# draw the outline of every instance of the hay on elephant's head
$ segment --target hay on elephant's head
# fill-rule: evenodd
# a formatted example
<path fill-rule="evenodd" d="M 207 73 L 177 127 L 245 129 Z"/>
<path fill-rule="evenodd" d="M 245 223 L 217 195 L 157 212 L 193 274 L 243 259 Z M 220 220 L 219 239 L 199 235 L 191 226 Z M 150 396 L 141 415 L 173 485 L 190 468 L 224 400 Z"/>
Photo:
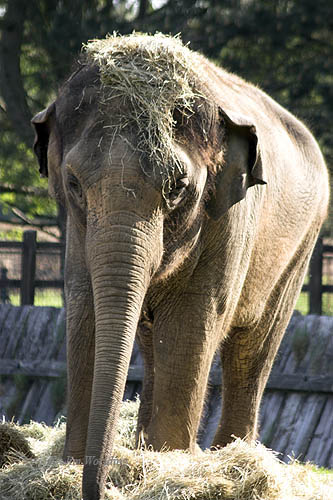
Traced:
<path fill-rule="evenodd" d="M 175 149 L 175 124 L 184 125 L 199 106 L 203 110 L 208 102 L 201 84 L 203 79 L 200 75 L 200 57 L 183 45 L 179 38 L 157 34 L 153 36 L 134 33 L 127 36 L 110 36 L 105 39 L 90 41 L 84 48 L 87 63 L 98 64 L 103 88 L 100 99 L 103 104 L 115 98 L 121 101 L 126 112 L 118 118 L 118 122 L 114 126 L 114 135 L 121 135 L 123 129 L 134 126 L 138 132 L 138 142 L 135 149 L 150 157 L 162 176 L 168 175 L 177 168 L 181 171 L 182 167 Z M 201 123 L 200 130 L 204 141 L 208 141 L 207 123 Z M 207 111 L 207 121 L 211 120 Z"/>
<path fill-rule="evenodd" d="M 155 452 L 147 450 L 132 450 L 135 431 L 133 423 L 138 403 L 123 403 L 121 416 L 106 489 L 106 499 L 121 500 L 299 500 L 331 500 L 333 496 L 333 474 L 320 475 L 313 467 L 296 464 L 288 465 L 281 463 L 273 453 L 260 444 L 250 445 L 238 439 L 224 448 L 216 451 L 205 451 L 193 456 L 184 451 Z M 41 424 L 32 423 L 15 429 L 26 436 L 36 457 L 29 459 L 21 455 L 19 463 L 11 463 L 0 470 L 0 498 L 14 500 L 79 500 L 83 466 L 76 464 L 66 464 L 61 461 L 61 448 L 58 444 L 64 442 L 65 426 L 49 428 Z"/>

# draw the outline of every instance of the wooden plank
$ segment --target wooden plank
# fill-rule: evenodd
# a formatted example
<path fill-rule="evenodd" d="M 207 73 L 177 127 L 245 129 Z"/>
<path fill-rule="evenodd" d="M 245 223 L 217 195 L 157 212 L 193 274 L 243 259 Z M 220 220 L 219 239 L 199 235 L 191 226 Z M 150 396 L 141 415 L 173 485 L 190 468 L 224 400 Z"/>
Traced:
<path fill-rule="evenodd" d="M 129 366 L 127 381 L 132 382 L 138 382 L 138 381 L 142 382 L 144 373 L 144 369 L 143 366 L 135 365 L 131 365 L 133 366 Z"/>
<path fill-rule="evenodd" d="M 309 449 L 313 435 L 319 422 L 326 400 L 325 395 L 318 395 L 314 394 L 309 396 L 302 408 L 301 414 L 300 423 L 295 434 L 296 439 L 292 448 L 296 458 L 300 458 L 302 460 L 306 459 L 308 449 Z"/>
<path fill-rule="evenodd" d="M 63 279 L 59 279 L 57 280 L 35 280 L 35 285 L 34 283 L 35 288 L 63 288 L 64 286 L 64 281 Z M 22 280 L 12 279 L 5 279 L 7 280 L 0 279 L 0 287 L 3 288 L 20 288 L 22 284 Z"/>
<path fill-rule="evenodd" d="M 49 316 L 47 308 L 39 313 L 38 308 L 31 306 L 28 308 L 23 308 L 27 310 L 27 314 L 25 322 L 17 334 L 19 338 L 16 346 L 12 350 L 11 352 L 7 352 L 6 358 L 13 359 L 25 362 L 30 360 L 45 361 L 45 356 L 41 351 L 41 346 L 43 343 L 44 339 L 48 337 L 48 332 L 45 328 L 43 332 L 39 327 L 40 323 L 46 324 L 45 318 Z"/>
<path fill-rule="evenodd" d="M 271 375 L 266 386 L 266 390 L 298 391 L 311 392 L 315 393 L 319 392 L 328 393 L 333 393 L 333 376 L 318 375 L 314 376 L 298 374 L 271 374 Z"/>
<path fill-rule="evenodd" d="M 43 250 L 54 249 L 59 250 L 59 251 L 63 249 L 65 245 L 63 243 L 59 242 L 38 242 L 37 245 L 37 251 L 39 250 Z"/>
<path fill-rule="evenodd" d="M 274 373 L 273 371 L 267 383 L 266 390 L 294 391 L 315 392 L 322 392 L 333 393 L 333 376 L 321 375 L 306 375 L 295 373 L 287 374 L 289 373 Z M 222 384 L 221 372 L 218 370 L 212 370 L 210 374 L 209 383 L 217 386 Z"/>
<path fill-rule="evenodd" d="M 135 341 L 133 345 L 133 347 L 131 355 L 130 366 L 139 365 L 139 366 L 143 366 L 143 361 L 138 345 L 136 341 Z"/>
<path fill-rule="evenodd" d="M 23 400 L 22 399 L 16 402 L 15 414 L 14 416 L 15 420 L 19 422 L 20 424 L 27 423 L 26 421 L 30 421 L 31 419 L 32 410 L 35 406 L 36 398 L 36 394 L 39 394 L 39 390 L 41 382 L 42 381 L 38 380 L 31 385 L 25 396 Z"/>
<path fill-rule="evenodd" d="M 292 452 L 290 445 L 294 435 L 297 424 L 299 413 L 302 407 L 305 396 L 299 393 L 289 393 L 284 399 L 283 403 L 280 408 L 278 415 L 272 414 L 271 419 L 276 421 L 276 426 L 272 429 L 275 431 L 271 434 L 270 447 L 279 452 L 287 454 Z"/>
<path fill-rule="evenodd" d="M 9 377 L 7 378 L 2 377 L 1 384 L 0 410 L 0 415 L 5 417 L 6 420 L 10 420 L 12 416 L 8 411 L 12 409 L 14 404 L 17 402 L 19 396 L 17 387 Z"/>
<path fill-rule="evenodd" d="M 326 253 L 326 252 L 329 253 L 333 253 L 333 247 L 332 245 L 324 244 L 323 247 L 323 252 Z"/>
<path fill-rule="evenodd" d="M 9 279 L 3 280 L 5 279 L 0 279 L 0 287 L 3 288 L 20 288 L 21 286 L 21 280 L 13 279 Z"/>
<path fill-rule="evenodd" d="M 47 381 L 41 388 L 39 399 L 36 404 L 32 414 L 31 419 L 38 422 L 43 422 L 47 425 L 51 425 L 54 423 L 55 417 L 56 412 L 54 406 L 54 399 L 52 393 L 52 386 L 55 381 Z"/>
<path fill-rule="evenodd" d="M 45 354 L 48 358 L 56 360 L 66 362 L 66 333 L 65 316 L 65 312 L 64 308 L 60 309 L 52 308 L 53 316 L 53 323 L 49 325 L 50 331 L 50 340 L 45 343 Z"/>
<path fill-rule="evenodd" d="M 318 461 L 318 465 L 325 467 L 329 469 L 333 469 L 333 437 L 331 437 L 324 441 L 324 446 L 322 451 L 322 455 L 320 456 Z M 322 460 L 324 459 L 325 461 Z"/>
<path fill-rule="evenodd" d="M 332 293 L 333 291 L 333 285 L 328 285 L 322 284 L 321 287 L 321 292 L 324 293 Z M 308 292 L 310 291 L 310 287 L 308 284 L 304 284 L 301 291 L 304 292 Z M 309 315 L 310 314 L 316 314 L 310 311 Z"/>
<path fill-rule="evenodd" d="M 271 375 L 265 390 L 276 391 L 274 390 L 283 391 L 319 393 L 333 393 L 333 377 L 321 375 L 315 376 L 304 376 L 300 374 L 277 374 Z M 40 360 L 29 361 L 16 359 L 5 358 L 0 360 L 0 374 L 10 374 L 19 373 L 34 376 L 45 376 L 56 377 L 62 374 L 66 366 L 64 362 L 51 360 L 38 361 Z M 127 382 L 141 382 L 143 379 L 144 369 L 142 365 L 131 365 L 128 371 Z M 221 375 L 220 371 L 214 370 L 211 375 L 209 384 L 215 386 L 221 386 Z"/>
<path fill-rule="evenodd" d="M 291 333 L 287 332 L 286 335 L 282 341 L 281 345 L 275 360 L 273 367 L 273 369 L 279 372 L 279 373 L 286 372 L 291 372 L 293 371 L 288 368 L 290 361 L 290 359 L 293 359 L 293 355 L 290 344 L 289 339 L 290 334 Z"/>
<path fill-rule="evenodd" d="M 22 255 L 21 274 L 22 279 L 21 288 L 21 297 L 20 301 L 21 305 L 34 305 L 35 281 L 36 259 L 36 248 L 37 244 L 36 237 L 36 231 L 29 230 L 24 232 L 23 237 L 23 250 Z"/>
<path fill-rule="evenodd" d="M 62 279 L 58 279 L 56 280 L 35 280 L 35 288 L 63 288 L 64 284 L 64 280 Z"/>
<path fill-rule="evenodd" d="M 333 457 L 333 427 L 332 423 L 333 407 L 333 396 L 329 395 L 326 400 L 319 422 L 314 432 L 306 457 L 306 459 L 326 467 L 330 467 L 330 462 Z M 329 441 L 331 442 L 331 446 L 326 446 Z"/>
<path fill-rule="evenodd" d="M 212 386 L 218 386 L 222 385 L 222 372 L 220 367 L 212 367 L 214 368 L 210 371 L 209 378 L 209 385 Z"/>
<path fill-rule="evenodd" d="M 59 361 L 51 359 L 45 359 L 44 361 L 34 360 L 25 360 L 6 358 L 2 358 L 0 361 L 0 374 L 4 375 L 21 374 L 39 377 L 37 376 L 55 377 L 62 376 L 66 369 L 66 361 Z M 142 365 L 133 365 L 129 367 L 128 378 L 128 382 L 142 382 L 144 370 Z M 49 344 L 46 344 L 47 350 L 55 355 L 55 351 L 60 351 L 64 339 L 62 336 L 61 341 L 61 345 L 59 347 L 55 339 L 52 349 L 51 349 Z M 43 330 L 43 327 L 37 328 L 35 323 L 35 331 L 39 330 Z M 27 340 L 29 344 L 34 342 L 31 338 Z M 49 336 L 44 335 L 44 339 L 50 340 Z M 37 339 L 40 339 L 41 335 L 37 334 Z"/>
<path fill-rule="evenodd" d="M 278 392 L 271 392 L 265 393 L 262 402 L 260 409 L 259 423 L 260 439 L 266 446 L 271 447 L 273 439 L 276 434 L 277 430 L 280 420 L 280 416 L 283 410 L 285 403 L 286 393 L 280 391 Z"/>
<path fill-rule="evenodd" d="M 200 445 L 202 449 L 208 448 L 211 444 L 213 440 L 215 433 L 221 417 L 222 401 L 220 387 L 214 386 L 209 388 L 208 396 L 206 400 L 204 412 L 200 427 L 198 439 Z"/>
<path fill-rule="evenodd" d="M 42 377 L 58 377 L 62 375 L 66 370 L 66 363 L 60 361 L 48 360 L 43 361 L 35 360 L 28 361 L 8 359 L 4 358 L 5 359 L 0 359 L 0 375 L 6 375 L 19 374 L 31 376 Z"/>
<path fill-rule="evenodd" d="M 52 357 L 47 347 L 49 342 L 53 336 L 53 330 L 55 323 L 54 316 L 59 314 L 59 311 L 50 307 L 46 307 L 41 309 L 31 306 L 26 306 L 18 309 L 25 313 L 24 320 L 20 323 L 20 327 L 15 330 L 12 334 L 13 338 L 16 338 L 16 342 L 11 344 L 10 348 L 3 357 L 9 359 L 13 359 L 21 361 L 38 360 L 43 361 Z"/>
<path fill-rule="evenodd" d="M 26 326 L 28 317 L 32 306 L 20 307 L 8 306 L 10 309 L 10 313 L 7 317 L 5 322 L 3 326 L 3 331 L 6 337 L 4 340 L 2 337 L 2 349 L 0 349 L 0 356 L 3 358 L 15 359 L 15 354 L 22 339 L 26 334 Z"/>
<path fill-rule="evenodd" d="M 34 381 L 31 386 L 26 396 L 23 400 L 20 406 L 21 408 L 18 414 L 18 420 L 21 424 L 29 422 L 30 420 L 34 418 L 34 413 L 38 408 L 41 402 L 42 396 L 48 384 L 47 380 L 38 378 Z"/>
<path fill-rule="evenodd" d="M 8 320 L 11 316 L 13 312 L 13 308 L 11 305 L 7 304 L 1 304 L 0 307 L 0 356 L 1 358 L 4 354 L 9 338 L 9 334 L 10 330 L 7 329 Z"/>
<path fill-rule="evenodd" d="M 0 241 L 0 249 L 3 248 L 16 249 L 21 251 L 23 247 L 23 243 L 19 241 Z"/>
<path fill-rule="evenodd" d="M 309 282 L 310 304 L 310 314 L 315 314 L 322 315 L 322 268 L 323 264 L 322 260 L 323 252 L 323 243 L 322 238 L 318 238 L 310 263 L 310 277 Z"/>

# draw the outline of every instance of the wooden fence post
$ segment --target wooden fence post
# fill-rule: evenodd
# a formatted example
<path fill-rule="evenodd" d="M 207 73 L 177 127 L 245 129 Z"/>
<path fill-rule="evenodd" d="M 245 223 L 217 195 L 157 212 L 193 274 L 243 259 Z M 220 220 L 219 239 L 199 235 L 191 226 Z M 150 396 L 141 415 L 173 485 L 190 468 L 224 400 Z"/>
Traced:
<path fill-rule="evenodd" d="M 323 257 L 323 242 L 322 238 L 318 238 L 310 263 L 309 274 L 309 285 L 310 307 L 310 314 L 322 315 L 322 279 Z"/>
<path fill-rule="evenodd" d="M 29 230 L 24 232 L 23 237 L 23 245 L 21 263 L 21 299 L 20 301 L 21 305 L 34 305 L 35 283 L 36 259 L 36 253 L 37 243 L 36 236 L 37 232 L 34 230 Z"/>
<path fill-rule="evenodd" d="M 9 299 L 7 287 L 5 286 L 1 286 L 0 297 L 0 302 L 5 303 L 9 303 Z M 1 281 L 6 282 L 8 279 L 7 272 L 8 272 L 7 268 L 3 267 L 0 271 L 0 277 Z"/>

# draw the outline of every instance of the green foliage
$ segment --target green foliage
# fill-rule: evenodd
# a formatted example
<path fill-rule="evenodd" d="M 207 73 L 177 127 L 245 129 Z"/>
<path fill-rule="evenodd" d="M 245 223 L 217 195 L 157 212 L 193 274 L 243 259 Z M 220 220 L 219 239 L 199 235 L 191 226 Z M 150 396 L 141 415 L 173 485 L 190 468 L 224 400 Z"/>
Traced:
<path fill-rule="evenodd" d="M 9 121 L 0 114 L 0 127 L 3 131 L 0 135 L 0 185 L 9 185 L 18 188 L 28 187 L 32 186 L 47 189 L 47 180 L 40 178 L 36 161 L 32 149 L 27 147 L 14 132 L 11 128 Z M 0 207 L 5 214 L 9 212 L 11 207 L 17 207 L 30 217 L 41 215 L 56 215 L 56 207 L 54 201 L 49 198 L 18 194 L 9 192 L 0 194 Z"/>
<path fill-rule="evenodd" d="M 61 290 L 45 289 L 40 290 L 36 290 L 35 295 L 34 306 L 45 306 L 56 307 L 60 308 L 63 307 L 63 299 L 62 295 Z M 10 293 L 9 295 L 10 303 L 15 306 L 20 306 L 20 293 Z"/>
<path fill-rule="evenodd" d="M 312 468 L 314 472 L 319 473 L 317 474 L 329 475 L 333 475 L 333 470 L 329 469 L 325 469 L 324 467 L 319 467 L 313 466 Z"/>
<path fill-rule="evenodd" d="M 309 313 L 309 298 L 308 293 L 304 292 L 302 292 L 299 297 L 295 308 L 298 311 L 303 315 L 305 315 Z"/>
<path fill-rule="evenodd" d="M 8 240 L 9 241 L 19 241 L 21 242 L 23 238 L 23 234 L 24 230 L 23 228 L 16 228 L 15 226 L 15 229 L 6 230 L 4 231 L 0 231 L 0 240 L 4 241 Z"/>

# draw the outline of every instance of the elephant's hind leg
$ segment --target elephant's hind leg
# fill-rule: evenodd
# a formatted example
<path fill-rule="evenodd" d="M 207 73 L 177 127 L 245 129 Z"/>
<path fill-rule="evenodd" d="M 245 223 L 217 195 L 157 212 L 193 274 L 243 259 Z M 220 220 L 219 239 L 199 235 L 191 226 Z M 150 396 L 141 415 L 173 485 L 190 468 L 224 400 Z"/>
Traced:
<path fill-rule="evenodd" d="M 233 328 L 221 348 L 221 355 L 223 375 L 222 388 L 222 415 L 212 445 L 217 446 L 224 446 L 229 442 L 233 440 L 233 436 L 240 437 L 250 441 L 257 438 L 258 415 L 261 398 L 275 357 L 297 300 L 303 281 L 309 258 L 308 251 L 304 251 L 303 255 L 295 257 L 277 283 L 268 300 L 262 317 L 254 327 L 244 328 Z"/>

